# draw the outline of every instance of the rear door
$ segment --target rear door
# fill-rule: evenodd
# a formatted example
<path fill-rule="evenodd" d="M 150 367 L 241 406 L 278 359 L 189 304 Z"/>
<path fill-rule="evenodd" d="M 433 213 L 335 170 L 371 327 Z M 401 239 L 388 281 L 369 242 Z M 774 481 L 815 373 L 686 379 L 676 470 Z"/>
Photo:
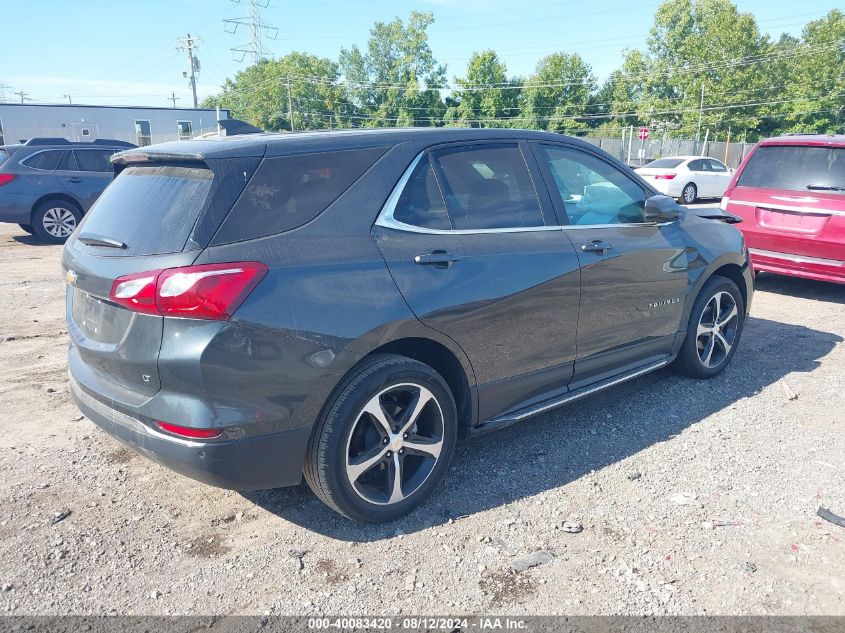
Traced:
<path fill-rule="evenodd" d="M 525 160 L 527 147 L 515 142 L 460 144 L 424 152 L 406 172 L 373 229 L 373 234 L 401 293 L 421 322 L 449 336 L 465 351 L 473 366 L 479 386 L 479 417 L 483 421 L 511 409 L 526 398 L 543 399 L 566 390 L 574 362 L 579 290 L 578 260 L 571 243 L 562 236 L 533 161 Z"/>
<path fill-rule="evenodd" d="M 644 222 L 644 202 L 649 193 L 626 173 L 596 154 L 566 145 L 539 143 L 535 145 L 537 158 L 553 196 L 564 232 L 574 245 L 581 264 L 581 301 L 577 335 L 577 355 L 571 388 L 575 389 L 640 366 L 661 362 L 667 358 L 679 328 L 687 282 L 687 264 L 685 244 L 677 222 L 658 224 Z"/>
<path fill-rule="evenodd" d="M 114 171 L 109 159 L 115 150 L 87 148 L 81 149 L 66 150 L 62 159 L 56 171 L 56 176 L 62 189 L 70 194 L 82 204 L 84 212 L 89 209 L 113 178 Z"/>
<path fill-rule="evenodd" d="M 712 158 L 707 161 L 710 169 L 711 187 L 710 191 L 708 195 L 714 197 L 722 197 L 730 183 L 732 176 L 730 171 L 725 164 L 718 160 Z"/>
<path fill-rule="evenodd" d="M 740 227 L 751 249 L 798 255 L 836 261 L 845 261 L 845 148 L 828 145 L 759 145 L 746 161 L 730 194 L 729 210 L 744 218 Z"/>
<path fill-rule="evenodd" d="M 714 187 L 712 181 L 709 163 L 706 159 L 698 159 L 689 162 L 688 165 L 692 182 L 696 185 L 698 197 L 702 198 L 711 197 Z"/>
<path fill-rule="evenodd" d="M 110 395 L 115 401 L 131 404 L 136 400 L 155 394 L 160 386 L 157 362 L 162 338 L 163 317 L 129 311 L 109 301 L 110 289 L 118 276 L 165 268 L 190 265 L 200 251 L 185 247 L 197 218 L 207 205 L 214 177 L 211 171 L 200 166 L 151 165 L 129 167 L 121 173 L 92 209 L 66 244 L 63 261 L 67 282 L 67 319 L 70 342 L 69 361 L 74 367 L 74 374 L 83 381 L 88 372 L 97 373 L 104 384 L 111 384 L 114 391 Z"/>

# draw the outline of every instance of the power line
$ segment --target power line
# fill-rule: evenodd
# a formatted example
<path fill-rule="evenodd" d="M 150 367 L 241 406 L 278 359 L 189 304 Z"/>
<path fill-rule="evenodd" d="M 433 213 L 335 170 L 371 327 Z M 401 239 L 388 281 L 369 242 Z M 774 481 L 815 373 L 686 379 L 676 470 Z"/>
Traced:
<path fill-rule="evenodd" d="M 234 58 L 241 63 L 249 54 L 253 59 L 253 63 L 257 63 L 262 59 L 266 58 L 270 53 L 263 43 L 264 38 L 275 40 L 278 36 L 278 28 L 267 22 L 261 16 L 261 10 L 269 7 L 269 0 L 262 3 L 258 0 L 245 0 L 249 10 L 249 15 L 244 17 L 224 19 L 224 30 L 230 33 L 235 33 L 241 25 L 249 29 L 249 43 L 231 49 Z M 231 0 L 236 3 L 242 0 Z"/>

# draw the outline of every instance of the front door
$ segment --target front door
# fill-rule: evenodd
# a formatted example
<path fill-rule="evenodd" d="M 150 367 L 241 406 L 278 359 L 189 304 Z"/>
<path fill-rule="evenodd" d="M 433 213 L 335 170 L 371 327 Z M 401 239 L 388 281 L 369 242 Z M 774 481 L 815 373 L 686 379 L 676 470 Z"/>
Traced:
<path fill-rule="evenodd" d="M 84 212 L 89 209 L 112 180 L 114 176 L 113 168 L 110 162 L 110 157 L 115 150 L 103 149 L 85 148 L 65 151 L 64 155 L 56 171 L 56 176 L 64 190 L 82 203 Z"/>
<path fill-rule="evenodd" d="M 579 262 L 572 246 L 563 236 L 538 173 L 518 143 L 482 143 L 441 148 L 422 154 L 397 187 L 372 232 L 400 291 L 420 321 L 454 339 L 463 349 L 472 363 L 478 385 L 479 415 L 481 422 L 514 408 L 527 396 L 538 401 L 565 391 L 573 370 L 579 295 Z"/>
<path fill-rule="evenodd" d="M 676 222 L 661 225 L 644 222 L 644 203 L 648 194 L 633 178 L 605 159 L 588 151 L 564 145 L 536 144 L 535 148 L 540 167 L 552 192 L 564 233 L 574 246 L 581 264 L 581 304 L 577 335 L 577 354 L 572 389 L 666 359 L 679 329 L 687 283 L 686 248 Z"/>

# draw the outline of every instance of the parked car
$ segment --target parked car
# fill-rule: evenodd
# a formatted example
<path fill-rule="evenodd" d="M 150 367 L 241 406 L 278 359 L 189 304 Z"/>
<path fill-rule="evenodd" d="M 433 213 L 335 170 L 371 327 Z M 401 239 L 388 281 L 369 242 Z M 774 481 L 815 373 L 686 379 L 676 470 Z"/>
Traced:
<path fill-rule="evenodd" d="M 0 147 L 0 222 L 17 223 L 24 230 L 48 243 L 63 243 L 76 227 L 84 215 L 113 178 L 113 168 L 109 160 L 111 154 L 136 146 L 126 142 L 99 138 L 91 142 L 73 142 L 60 138 L 33 138 L 24 143 Z"/>
<path fill-rule="evenodd" d="M 216 486 L 244 490 L 296 485 L 304 478 L 323 502 L 354 520 L 377 521 L 398 517 L 422 501 L 447 471 L 458 437 L 505 426 L 673 363 L 684 374 L 704 379 L 723 371 L 736 350 L 752 296 L 752 275 L 740 232 L 726 223 L 703 218 L 654 191 L 623 164 L 587 143 L 555 134 L 512 130 L 430 128 L 236 136 L 161 144 L 113 156 L 119 174 L 63 248 L 63 265 L 67 281 L 68 361 L 72 394 L 81 410 L 100 427 L 150 457 L 187 475 Z M 731 218 L 712 208 L 712 217 Z"/>
<path fill-rule="evenodd" d="M 725 164 L 718 160 L 702 156 L 680 156 L 656 159 L 635 171 L 658 191 L 676 199 L 685 204 L 691 204 L 701 198 L 721 198 L 730 183 L 733 173 Z"/>
<path fill-rule="evenodd" d="M 744 219 L 740 227 L 746 238 L 756 270 L 843 284 L 845 280 L 845 135 L 791 135 L 761 141 L 751 152 L 737 171 L 722 201 L 722 208 Z"/>

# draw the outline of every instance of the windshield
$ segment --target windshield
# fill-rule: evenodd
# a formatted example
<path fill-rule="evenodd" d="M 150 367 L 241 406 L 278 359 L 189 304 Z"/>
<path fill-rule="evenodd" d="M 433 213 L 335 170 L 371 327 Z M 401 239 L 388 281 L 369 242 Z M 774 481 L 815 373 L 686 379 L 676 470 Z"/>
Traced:
<path fill-rule="evenodd" d="M 127 248 L 106 253 L 110 255 L 147 255 L 177 252 L 182 250 L 199 215 L 205 204 L 212 184 L 213 174 L 209 169 L 177 166 L 133 166 L 125 169 L 105 190 L 86 217 L 79 229 L 79 236 L 91 235 L 125 244 Z"/>
<path fill-rule="evenodd" d="M 651 162 L 645 165 L 646 168 L 662 168 L 669 169 L 674 168 L 678 166 L 685 161 L 684 159 L 668 158 L 662 158 Z"/>
<path fill-rule="evenodd" d="M 845 193 L 845 148 L 809 146 L 762 146 L 755 151 L 739 177 L 737 186 L 780 189 L 796 191 L 815 191 L 839 193 Z"/>

